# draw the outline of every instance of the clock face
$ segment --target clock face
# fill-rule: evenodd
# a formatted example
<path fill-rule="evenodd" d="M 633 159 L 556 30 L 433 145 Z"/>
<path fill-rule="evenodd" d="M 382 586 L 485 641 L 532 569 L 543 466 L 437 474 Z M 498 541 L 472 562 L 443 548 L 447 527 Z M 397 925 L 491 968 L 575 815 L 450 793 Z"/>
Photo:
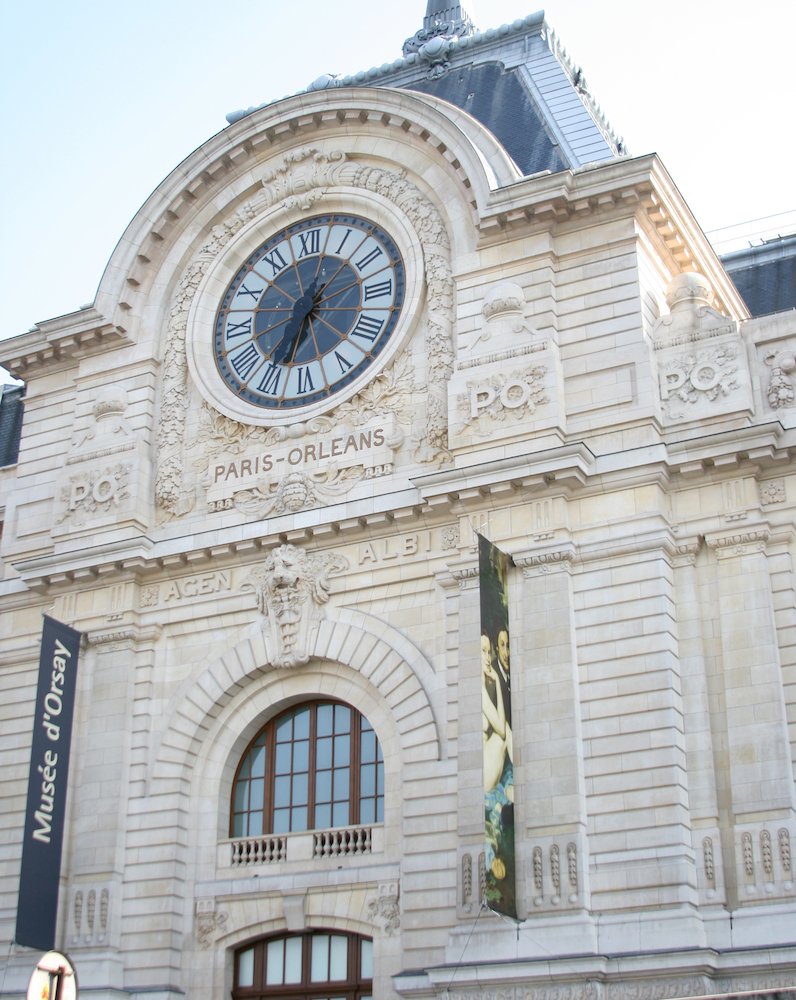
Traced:
<path fill-rule="evenodd" d="M 238 271 L 225 294 L 216 315 L 213 346 L 216 366 L 225 385 L 240 399 L 263 411 L 290 411 L 330 399 L 369 369 L 390 341 L 403 308 L 406 286 L 403 260 L 393 239 L 376 224 L 357 216 L 336 214 L 313 217 L 288 226 L 259 247 Z"/>

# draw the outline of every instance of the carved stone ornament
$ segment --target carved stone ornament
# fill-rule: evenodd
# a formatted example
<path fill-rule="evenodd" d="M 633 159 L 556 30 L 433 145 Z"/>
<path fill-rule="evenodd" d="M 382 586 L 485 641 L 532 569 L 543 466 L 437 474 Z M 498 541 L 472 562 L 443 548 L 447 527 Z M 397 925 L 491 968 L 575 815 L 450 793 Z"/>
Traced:
<path fill-rule="evenodd" d="M 385 934 L 389 936 L 394 936 L 400 928 L 400 912 L 397 882 L 379 885 L 378 896 L 370 900 L 367 908 L 370 919 L 373 923 L 377 921 L 381 923 Z"/>
<path fill-rule="evenodd" d="M 309 209 L 336 187 L 358 188 L 378 194 L 406 215 L 421 244 L 427 293 L 426 353 L 428 360 L 425 433 L 415 441 L 416 458 L 422 461 L 449 462 L 446 389 L 453 367 L 452 311 L 453 293 L 449 238 L 439 211 L 403 173 L 356 163 L 341 151 L 324 152 L 316 148 L 305 148 L 286 154 L 280 165 L 264 176 L 262 190 L 222 223 L 213 227 L 210 237 L 185 270 L 177 288 L 166 325 L 158 438 L 158 464 L 155 487 L 156 501 L 165 518 L 183 516 L 196 506 L 196 468 L 189 469 L 187 427 L 190 393 L 185 342 L 189 311 L 202 280 L 234 236 L 246 225 L 277 203 L 283 212 L 292 208 Z M 341 413 L 348 423 L 362 422 L 385 407 L 392 411 L 411 404 L 408 394 L 413 382 L 408 362 L 396 363 L 326 417 L 339 425 Z M 229 419 L 222 434 L 229 441 L 268 435 L 264 428 L 248 428 Z M 213 430 L 217 433 L 221 426 L 218 419 Z"/>
<path fill-rule="evenodd" d="M 217 938 L 224 933 L 229 918 L 227 913 L 222 911 L 203 912 L 197 911 L 195 925 L 197 942 L 201 950 L 208 950 Z"/>
<path fill-rule="evenodd" d="M 786 499 L 786 493 L 785 482 L 782 478 L 777 480 L 771 480 L 760 484 L 760 496 L 762 505 L 770 505 L 784 503 Z"/>
<path fill-rule="evenodd" d="M 255 591 L 259 610 L 268 620 L 277 650 L 273 663 L 279 667 L 292 667 L 308 662 L 311 632 L 321 615 L 321 609 L 329 600 L 332 577 L 348 568 L 348 560 L 337 554 L 311 554 L 291 545 L 282 545 L 271 551 L 262 566 L 255 568 L 242 585 L 242 589 Z"/>
<path fill-rule="evenodd" d="M 200 411 L 198 432 L 189 442 L 189 450 L 199 452 L 192 469 L 200 476 L 218 455 L 237 455 L 309 436 L 328 434 L 334 431 L 344 432 L 346 428 L 357 429 L 376 418 L 394 417 L 398 425 L 407 423 L 411 417 L 410 393 L 415 387 L 414 369 L 409 355 L 404 353 L 389 367 L 379 372 L 359 394 L 337 407 L 333 417 L 323 415 L 304 422 L 273 428 L 245 425 L 223 415 L 204 402 Z M 397 448 L 403 443 L 403 433 L 399 430 L 394 438 L 387 442 L 390 447 Z"/>
<path fill-rule="evenodd" d="M 131 426 L 126 417 L 128 406 L 128 398 L 126 390 L 122 386 L 111 385 L 100 388 L 96 394 L 92 408 L 92 422 L 88 429 L 74 439 L 71 452 L 67 459 L 67 465 L 74 464 L 130 450 L 135 447 Z"/>
<path fill-rule="evenodd" d="M 713 308 L 714 293 L 706 276 L 692 272 L 682 272 L 671 281 L 667 289 L 666 298 L 670 313 L 659 318 L 654 325 L 652 335 L 658 350 L 679 344 L 692 343 L 711 339 L 723 334 L 733 334 L 736 330 L 736 323 Z"/>
<path fill-rule="evenodd" d="M 345 495 L 366 476 L 363 466 L 341 469 L 332 463 L 325 471 L 306 473 L 293 471 L 282 478 L 251 489 L 238 491 L 233 496 L 233 506 L 242 513 L 260 518 L 296 512 L 335 501 Z"/>
<path fill-rule="evenodd" d="M 429 43 L 433 40 L 456 40 L 461 37 L 468 37 L 474 35 L 476 31 L 474 23 L 461 4 L 455 4 L 451 3 L 438 11 L 424 17 L 423 27 L 405 41 L 402 50 L 405 57 L 414 53 L 423 53 L 423 49 L 428 49 Z"/>
<path fill-rule="evenodd" d="M 543 366 L 535 366 L 526 369 L 503 373 L 496 373 L 488 377 L 467 382 L 467 392 L 460 395 L 458 401 L 458 412 L 462 426 L 475 424 L 480 432 L 485 434 L 493 432 L 494 424 L 521 424 L 535 413 L 538 407 L 548 402 L 544 386 L 547 369 Z"/>
<path fill-rule="evenodd" d="M 765 363 L 771 370 L 771 375 L 766 391 L 767 399 L 771 408 L 775 410 L 792 406 L 796 397 L 793 382 L 792 375 L 796 368 L 796 355 L 791 351 L 780 351 L 769 354 L 765 359 Z"/>
<path fill-rule="evenodd" d="M 661 397 L 671 417 L 681 416 L 680 403 L 692 405 L 703 399 L 714 401 L 721 395 L 726 396 L 733 390 L 739 388 L 737 349 L 731 345 L 683 355 L 668 362 L 661 368 L 660 381 Z"/>
<path fill-rule="evenodd" d="M 71 476 L 67 485 L 63 487 L 61 494 L 62 511 L 57 520 L 59 524 L 68 519 L 77 526 L 81 525 L 90 517 L 115 512 L 129 497 L 130 465 L 121 463 L 107 468 L 90 470 Z"/>

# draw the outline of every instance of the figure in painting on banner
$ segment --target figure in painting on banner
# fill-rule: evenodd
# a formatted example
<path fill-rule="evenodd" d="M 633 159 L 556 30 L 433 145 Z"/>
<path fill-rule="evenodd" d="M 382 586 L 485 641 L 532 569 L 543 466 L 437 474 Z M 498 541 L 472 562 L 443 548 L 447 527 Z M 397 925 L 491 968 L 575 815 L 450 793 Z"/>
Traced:
<path fill-rule="evenodd" d="M 483 899 L 488 908 L 517 920 L 514 815 L 514 761 L 511 692 L 510 646 L 509 641 L 508 556 L 479 534 L 479 573 L 481 624 L 482 724 L 486 875 Z"/>
<path fill-rule="evenodd" d="M 503 882 L 508 870 L 513 868 L 514 842 L 513 804 L 514 800 L 513 773 L 513 741 L 511 725 L 510 681 L 508 632 L 500 629 L 497 639 L 498 657 L 494 653 L 495 646 L 487 633 L 481 635 L 483 764 L 485 799 L 486 859 L 487 869 L 498 882 Z"/>

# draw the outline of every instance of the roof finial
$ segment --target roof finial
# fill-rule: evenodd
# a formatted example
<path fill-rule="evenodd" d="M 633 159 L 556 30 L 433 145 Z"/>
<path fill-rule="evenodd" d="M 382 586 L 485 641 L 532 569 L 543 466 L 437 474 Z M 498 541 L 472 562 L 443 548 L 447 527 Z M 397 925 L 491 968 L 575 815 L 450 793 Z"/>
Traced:
<path fill-rule="evenodd" d="M 473 35 L 477 30 L 472 20 L 460 3 L 452 3 L 448 0 L 428 0 L 427 9 L 422 28 L 404 43 L 403 56 L 419 51 L 422 46 L 432 39 L 438 37 L 454 39 Z"/>

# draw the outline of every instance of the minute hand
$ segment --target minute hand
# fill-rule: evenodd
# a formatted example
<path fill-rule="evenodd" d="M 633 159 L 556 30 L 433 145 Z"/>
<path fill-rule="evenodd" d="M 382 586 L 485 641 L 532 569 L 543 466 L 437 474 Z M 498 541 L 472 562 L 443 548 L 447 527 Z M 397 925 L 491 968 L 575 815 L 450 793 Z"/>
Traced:
<path fill-rule="evenodd" d="M 317 279 L 309 287 L 307 294 L 312 296 L 312 303 L 309 310 L 306 312 L 294 341 L 292 350 L 289 357 L 290 363 L 295 362 L 296 355 L 311 328 L 310 322 L 314 315 L 315 311 L 324 289 L 327 286 L 322 285 L 316 289 Z"/>
<path fill-rule="evenodd" d="M 304 326 L 306 318 L 314 306 L 313 296 L 308 291 L 299 297 L 294 304 L 291 317 L 286 325 L 284 334 L 281 341 L 274 350 L 272 356 L 272 361 L 277 364 L 282 364 L 292 360 Z"/>

